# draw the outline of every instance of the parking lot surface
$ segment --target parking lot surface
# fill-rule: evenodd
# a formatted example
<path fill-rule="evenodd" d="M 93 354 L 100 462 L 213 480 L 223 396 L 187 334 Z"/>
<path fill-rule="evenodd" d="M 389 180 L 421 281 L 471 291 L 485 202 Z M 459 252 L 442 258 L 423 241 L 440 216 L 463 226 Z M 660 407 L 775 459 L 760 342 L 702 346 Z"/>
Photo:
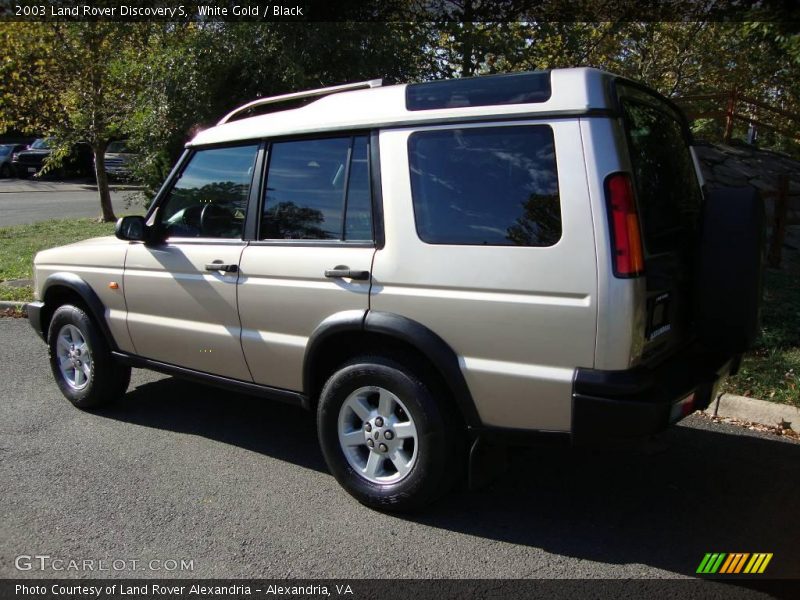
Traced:
<path fill-rule="evenodd" d="M 596 449 L 535 448 L 513 452 L 508 471 L 481 492 L 457 491 L 424 513 L 396 517 L 369 510 L 348 497 L 327 471 L 317 444 L 312 416 L 299 409 L 136 370 L 128 394 L 115 406 L 92 413 L 76 410 L 60 395 L 49 373 L 45 346 L 22 318 L 0 321 L 0 577 L 147 576 L 151 577 L 496 578 L 691 578 L 706 552 L 773 552 L 766 576 L 800 577 L 800 485 L 800 443 L 692 417 L 649 445 Z M 15 557 L 36 554 L 66 559 L 192 561 L 191 571 L 136 570 L 100 573 L 16 570 Z"/>
<path fill-rule="evenodd" d="M 0 179 L 0 227 L 34 223 L 47 220 L 89 217 L 97 217 L 100 213 L 99 196 L 94 183 L 77 180 L 66 181 L 6 179 Z M 126 200 L 132 197 L 136 191 L 130 186 L 112 186 L 111 199 L 116 214 L 138 214 L 144 211 L 139 206 L 127 207 Z"/>

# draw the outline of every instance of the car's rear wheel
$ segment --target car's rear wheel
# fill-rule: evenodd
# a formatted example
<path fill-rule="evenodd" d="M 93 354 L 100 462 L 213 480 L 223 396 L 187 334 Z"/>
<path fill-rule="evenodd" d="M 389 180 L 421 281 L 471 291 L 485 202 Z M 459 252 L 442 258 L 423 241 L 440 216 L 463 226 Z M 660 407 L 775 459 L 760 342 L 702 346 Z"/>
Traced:
<path fill-rule="evenodd" d="M 12 175 L 11 167 L 7 164 L 3 164 L 0 168 L 0 177 L 3 178 L 10 178 Z"/>
<path fill-rule="evenodd" d="M 360 357 L 345 364 L 332 375 L 322 390 L 318 410 L 318 433 L 324 456 L 331 471 L 343 487 L 364 505 L 386 510 L 411 510 L 428 504 L 447 492 L 464 468 L 463 436 L 459 420 L 435 388 L 405 366 L 381 357 Z"/>
<path fill-rule="evenodd" d="M 63 305 L 56 310 L 51 319 L 48 332 L 51 371 L 62 394 L 76 406 L 83 409 L 98 407 L 108 403 L 121 396 L 128 387 L 131 371 L 130 367 L 119 365 L 114 361 L 107 343 L 100 333 L 96 325 L 82 308 L 72 305 Z"/>

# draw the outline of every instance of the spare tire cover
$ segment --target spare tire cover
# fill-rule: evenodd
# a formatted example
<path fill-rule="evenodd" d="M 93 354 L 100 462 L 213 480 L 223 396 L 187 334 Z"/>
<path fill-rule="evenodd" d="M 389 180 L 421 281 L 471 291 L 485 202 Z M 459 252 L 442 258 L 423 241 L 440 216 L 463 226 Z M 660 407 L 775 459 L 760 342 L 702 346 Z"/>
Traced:
<path fill-rule="evenodd" d="M 695 287 L 696 308 L 695 315 L 700 341 L 711 350 L 740 353 L 751 347 L 759 334 L 759 317 L 763 283 L 764 234 L 765 218 L 763 202 L 754 188 L 718 188 L 707 194 L 702 219 Z"/>

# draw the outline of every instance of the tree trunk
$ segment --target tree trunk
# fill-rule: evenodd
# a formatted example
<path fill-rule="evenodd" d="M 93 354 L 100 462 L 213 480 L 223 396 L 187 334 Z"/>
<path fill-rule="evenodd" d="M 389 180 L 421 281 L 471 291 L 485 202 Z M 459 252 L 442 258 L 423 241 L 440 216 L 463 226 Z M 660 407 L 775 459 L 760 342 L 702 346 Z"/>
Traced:
<path fill-rule="evenodd" d="M 93 147 L 94 153 L 94 161 L 97 185 L 100 199 L 101 211 L 100 220 L 103 222 L 114 222 L 116 219 L 111 201 L 107 175 L 105 168 L 105 153 L 107 146 L 107 142 L 103 141 L 98 143 Z"/>

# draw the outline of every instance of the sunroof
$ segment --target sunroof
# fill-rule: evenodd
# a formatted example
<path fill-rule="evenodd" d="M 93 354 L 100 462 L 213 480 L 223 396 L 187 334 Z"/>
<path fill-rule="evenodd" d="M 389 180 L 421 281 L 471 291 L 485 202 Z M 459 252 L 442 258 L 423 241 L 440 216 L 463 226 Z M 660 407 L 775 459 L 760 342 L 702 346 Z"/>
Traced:
<path fill-rule="evenodd" d="M 550 71 L 542 71 L 477 77 L 428 82 L 408 85 L 406 89 L 406 108 L 411 111 L 463 107 L 533 103 L 540 103 L 549 99 L 551 94 Z"/>

